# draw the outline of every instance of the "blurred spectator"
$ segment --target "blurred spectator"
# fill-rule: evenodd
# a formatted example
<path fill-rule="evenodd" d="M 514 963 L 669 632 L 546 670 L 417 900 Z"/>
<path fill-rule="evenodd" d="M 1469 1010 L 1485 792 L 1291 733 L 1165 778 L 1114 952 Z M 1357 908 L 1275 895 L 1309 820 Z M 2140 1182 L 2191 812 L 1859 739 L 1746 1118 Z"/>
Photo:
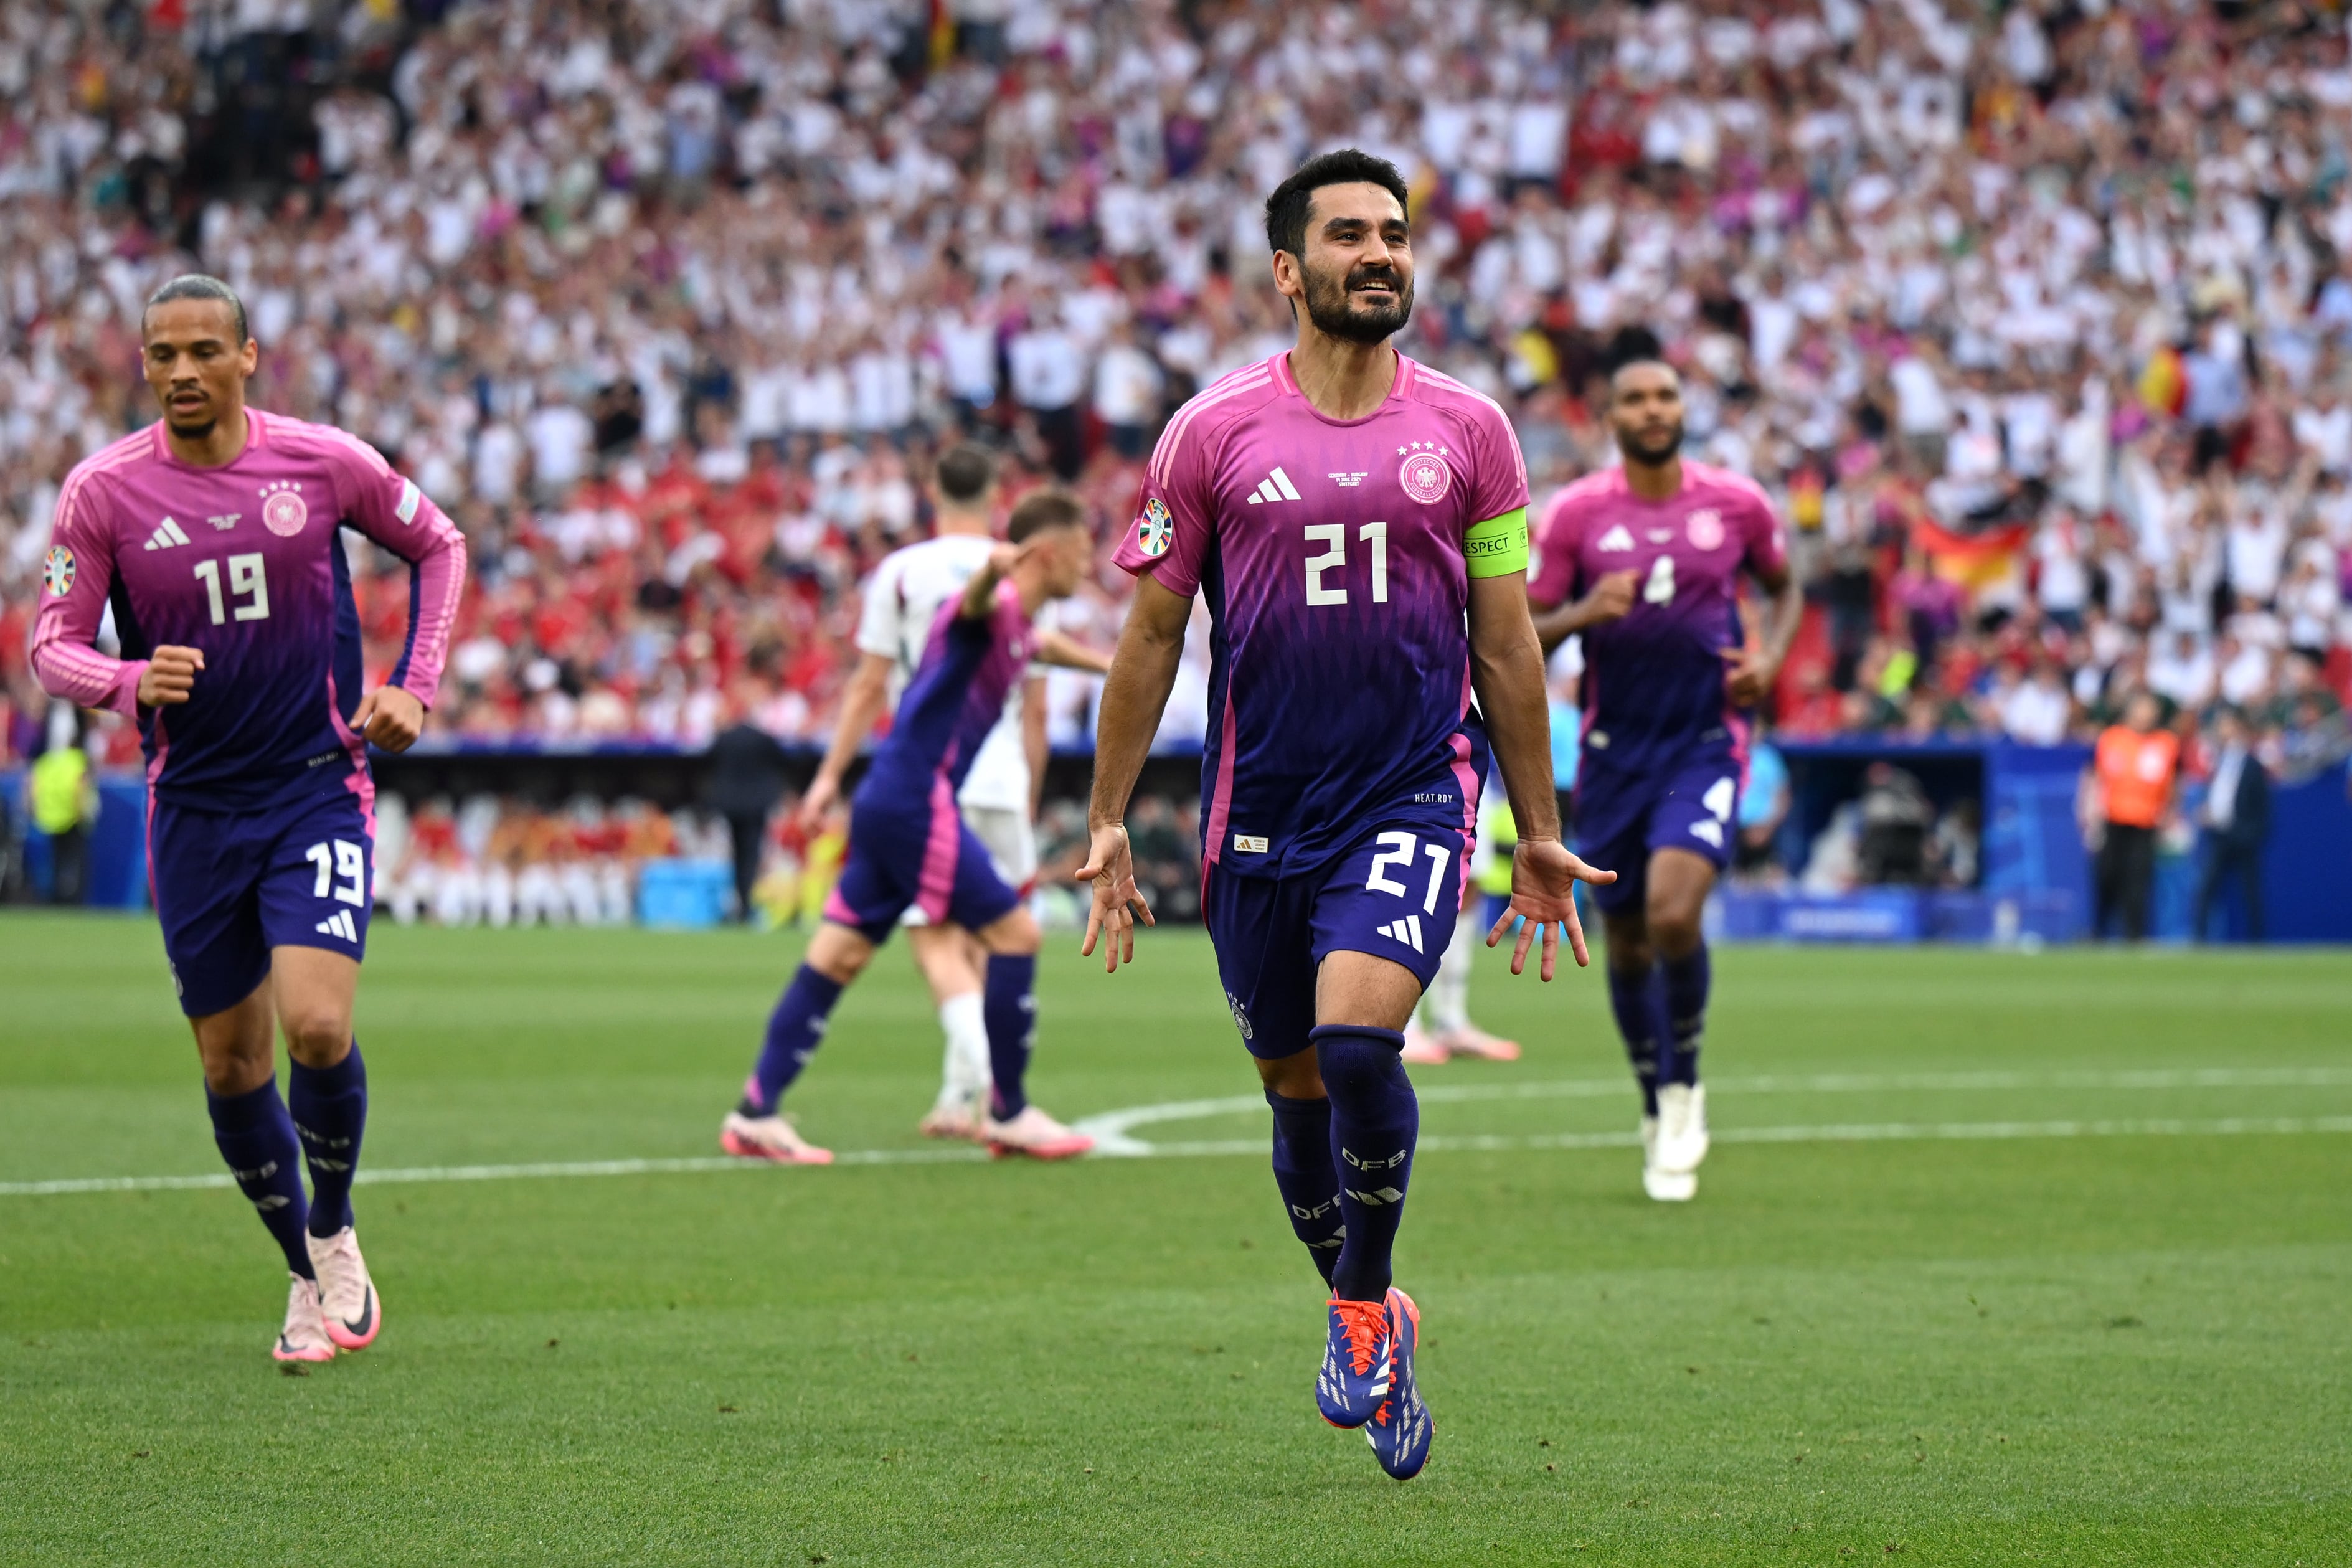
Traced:
<path fill-rule="evenodd" d="M 88 829 L 99 808 L 98 784 L 86 750 L 83 716 L 71 705 L 60 702 L 50 709 L 47 748 L 32 763 L 27 783 L 32 825 L 47 838 L 50 868 L 49 902 L 59 905 L 82 905 L 88 899 Z"/>
<path fill-rule="evenodd" d="M 1776 842 L 1793 804 L 1792 784 L 1786 761 L 1778 747 L 1761 733 L 1751 742 L 1747 784 L 1740 800 L 1737 847 L 1732 868 L 1745 878 L 1769 884 L 1786 874 L 1777 859 Z"/>
<path fill-rule="evenodd" d="M 739 921 L 749 922 L 754 912 L 753 889 L 760 877 L 771 816 L 786 786 L 786 755 L 773 735 L 740 716 L 713 737 L 709 752 L 708 804 L 725 820 L 730 836 L 736 902 L 732 917 Z"/>
<path fill-rule="evenodd" d="M 2144 939 L 2148 929 L 2158 834 L 2172 806 L 2179 752 L 2179 736 L 2158 726 L 2161 710 L 2158 697 L 2145 690 L 2130 698 L 2123 721 L 2100 734 L 2094 764 L 2097 805 L 2095 937 L 2105 939 L 2112 922 L 2119 920 L 2123 937 L 2134 942 Z"/>
<path fill-rule="evenodd" d="M 1858 880 L 1864 885 L 1924 885 L 1929 881 L 1928 839 L 1935 822 L 1935 810 L 1917 777 L 1907 771 L 1879 761 L 1867 766 L 1859 803 L 1861 829 L 1858 851 Z"/>
<path fill-rule="evenodd" d="M 772 688 L 761 723 L 788 741 L 822 737 L 844 682 L 856 584 L 883 551 L 924 526 L 918 487 L 942 442 L 969 430 L 1005 447 L 1019 487 L 1049 471 L 1082 487 L 1108 539 L 1129 525 L 1140 458 L 1182 396 L 1287 340 L 1263 251 L 1263 195 L 1312 150 L 1350 139 L 1401 161 L 1414 186 L 1419 301 L 1406 350 L 1496 398 L 1517 423 L 1537 496 L 1611 458 L 1594 376 L 1620 329 L 1646 326 L 1685 375 L 1691 455 L 1752 473 L 1782 507 L 1813 611 L 1772 715 L 1792 735 L 1843 728 L 2083 741 L 2145 685 L 2200 713 L 2225 693 L 2246 708 L 2258 752 L 2302 747 L 2352 686 L 2345 595 L 2352 567 L 2352 82 L 2337 8 L 2116 3 L 1968 7 L 1798 0 L 1783 6 L 1117 5 L 1096 0 L 956 5 L 952 44 L 935 52 L 919 5 L 457 3 L 110 8 L 26 0 L 0 16 L 0 687 L 28 701 L 23 650 L 58 484 L 74 461 L 152 414 L 130 372 L 139 299 L 166 275 L 201 266 L 244 290 L 263 353 L 256 400 L 371 440 L 460 519 L 479 565 L 432 740 L 707 743 L 747 672 Z M 398 658 L 408 585 L 395 563 L 360 545 L 352 563 L 371 679 Z M 1205 655 L 1192 660 L 1163 743 L 1196 744 L 1206 721 Z M 1058 744 L 1087 740 L 1093 688 L 1072 679 L 1050 694 Z M 136 735 L 111 714 L 92 721 L 92 758 L 128 763 Z M 1111 574 L 1081 609 L 1110 627 L 1127 590 Z M 2287 648 L 2305 656 L 2316 688 L 2283 701 Z"/>
<path fill-rule="evenodd" d="M 2198 941 L 2208 938 L 2215 899 L 2225 881 L 2235 880 L 2242 893 L 2250 941 L 2263 941 L 2261 860 L 2270 832 L 2270 782 L 2261 759 L 2253 754 L 2252 727 L 2235 708 L 2223 708 L 2215 719 L 2213 763 L 2200 818 L 2205 858 L 2198 886 L 2193 931 Z"/>

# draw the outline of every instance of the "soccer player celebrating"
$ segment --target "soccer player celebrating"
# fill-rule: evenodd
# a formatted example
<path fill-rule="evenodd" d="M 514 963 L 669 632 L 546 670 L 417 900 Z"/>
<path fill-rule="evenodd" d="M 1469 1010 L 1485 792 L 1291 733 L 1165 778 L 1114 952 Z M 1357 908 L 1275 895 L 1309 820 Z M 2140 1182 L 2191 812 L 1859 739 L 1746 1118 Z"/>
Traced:
<path fill-rule="evenodd" d="M 911 907 L 922 910 L 925 926 L 971 933 L 988 952 L 982 1004 L 993 1088 L 980 1135 L 993 1153 L 1058 1159 L 1085 1153 L 1093 1143 L 1026 1100 L 1024 1081 L 1034 1030 L 1034 982 L 1040 931 L 1020 892 L 997 871 L 987 848 L 958 813 L 957 795 L 1032 658 L 1037 611 L 1073 592 L 1091 561 L 1092 541 L 1080 503 L 1066 492 L 1046 489 L 1024 498 L 1010 518 L 1010 545 L 994 547 L 936 617 L 890 731 L 853 797 L 849 855 L 802 964 L 772 1015 L 763 1047 L 738 1104 L 722 1123 L 720 1144 L 730 1154 L 783 1163 L 829 1164 L 832 1152 L 806 1142 L 779 1111 L 780 1098 L 816 1048 L 835 1004 Z"/>
<path fill-rule="evenodd" d="M 1682 458 L 1683 408 L 1678 374 L 1654 356 L 1624 362 L 1611 378 L 1609 418 L 1622 463 L 1570 484 L 1548 505 L 1537 533 L 1538 565 L 1528 592 L 1545 649 L 1580 634 L 1584 654 L 1581 748 L 1575 791 L 1579 847 L 1625 873 L 1594 896 L 1605 920 L 1610 999 L 1642 1091 L 1645 1191 L 1658 1201 L 1689 1200 L 1709 1142 L 1698 1061 L 1711 972 L 1700 919 L 1706 896 L 1734 850 L 1749 727 L 1740 711 L 1769 695 L 1802 616 L 1802 596 L 1786 567 L 1784 533 L 1765 493 L 1752 479 Z M 1738 578 L 1744 570 L 1773 597 L 1761 647 L 1748 644 L 1738 614 Z"/>
<path fill-rule="evenodd" d="M 983 447 L 962 442 L 940 455 L 933 487 L 938 532 L 885 556 L 866 585 L 856 638 L 861 658 L 846 689 L 831 745 L 798 809 L 803 828 L 814 832 L 839 796 L 842 780 L 887 703 L 902 695 L 917 668 L 942 606 L 962 590 L 992 552 L 992 515 L 996 490 L 994 460 Z M 924 906 L 915 903 L 901 915 L 914 955 L 932 992 L 945 1040 L 941 1090 L 919 1127 L 926 1136 L 978 1140 L 991 1110 L 992 1072 L 982 984 L 988 952 L 960 926 L 931 924 Z M 1033 819 L 1035 784 L 1046 752 L 1042 677 L 1024 674 L 971 763 L 956 800 L 963 819 L 984 847 L 999 876 L 1025 897 L 1034 886 L 1037 865 Z M 1108 658 L 1043 626 L 1034 633 L 1039 660 L 1105 673 Z"/>
<path fill-rule="evenodd" d="M 363 743 L 401 751 L 415 742 L 436 689 L 466 572 L 464 540 L 440 510 L 367 446 L 341 432 L 247 406 L 244 391 L 258 358 L 241 301 L 224 282 L 187 274 L 158 289 L 142 313 L 143 369 L 163 417 L 79 464 L 60 491 L 30 656 L 51 694 L 136 717 L 148 763 L 150 883 L 175 986 L 196 1038 L 217 1146 L 283 1253 L 293 1279 L 276 1359 L 315 1363 L 373 1342 L 383 1310 L 355 1238 L 350 1196 L 367 1115 L 366 1074 L 351 1026 L 373 890 L 373 792 Z M 405 648 L 384 685 L 363 695 L 359 625 L 340 531 L 348 527 L 412 563 L 411 618 Z M 110 658 L 92 646 L 110 602 L 123 658 Z M 292 1057 L 286 1100 L 277 1089 L 272 1024 Z M 307 1157 L 313 1187 L 307 1205 L 299 1170 Z"/>
<path fill-rule="evenodd" d="M 1389 347 L 1412 308 L 1413 270 L 1404 182 L 1388 162 L 1350 149 L 1317 157 L 1276 188 L 1265 207 L 1275 282 L 1297 316 L 1297 346 L 1217 381 L 1173 416 L 1148 468 L 1139 519 L 1117 558 L 1139 581 L 1100 709 L 1087 879 L 1095 887 L 1083 952 L 1107 942 L 1106 967 L 1133 960 L 1134 920 L 1152 920 L 1136 888 L 1122 816 L 1178 669 L 1192 596 L 1205 592 L 1213 623 L 1210 731 L 1202 763 L 1204 910 L 1229 1006 L 1273 1106 L 1275 1179 L 1299 1237 L 1331 1289 L 1317 1403 L 1332 1424 L 1363 1428 L 1388 1474 L 1409 1479 L 1425 1463 L 1433 1429 L 1413 1374 L 1420 1311 L 1391 1282 L 1391 1257 L 1411 1175 L 1419 1112 L 1401 1057 L 1405 1026 L 1434 973 L 1457 915 L 1491 740 L 1520 829 L 1511 910 L 1488 940 L 1524 918 L 1511 967 L 1517 973 L 1539 929 L 1542 977 L 1552 978 L 1561 927 L 1586 962 L 1571 892 L 1576 879 L 1606 881 L 1562 847 L 1552 788 L 1544 673 L 1524 594 L 1527 483 L 1514 433 L 1495 403 Z"/>

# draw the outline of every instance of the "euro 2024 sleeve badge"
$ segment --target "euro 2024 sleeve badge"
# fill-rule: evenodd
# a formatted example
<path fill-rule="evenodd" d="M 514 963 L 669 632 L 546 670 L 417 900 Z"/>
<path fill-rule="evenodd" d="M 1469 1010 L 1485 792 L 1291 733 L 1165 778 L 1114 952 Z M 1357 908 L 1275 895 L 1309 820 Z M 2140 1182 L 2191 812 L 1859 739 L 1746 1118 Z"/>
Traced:
<path fill-rule="evenodd" d="M 1153 497 L 1147 500 L 1137 523 L 1138 548 L 1145 557 L 1156 559 L 1165 554 L 1172 541 L 1172 517 L 1161 499 Z"/>
<path fill-rule="evenodd" d="M 58 544 L 51 547 L 45 557 L 42 580 L 44 587 L 52 596 L 63 597 L 70 592 L 76 579 L 76 561 L 72 551 L 65 545 Z"/>

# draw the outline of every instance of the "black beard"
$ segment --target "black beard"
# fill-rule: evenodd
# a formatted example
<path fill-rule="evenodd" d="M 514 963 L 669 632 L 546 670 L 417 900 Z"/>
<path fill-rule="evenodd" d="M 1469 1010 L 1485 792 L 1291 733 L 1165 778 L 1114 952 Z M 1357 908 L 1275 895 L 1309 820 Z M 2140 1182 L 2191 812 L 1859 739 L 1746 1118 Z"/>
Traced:
<path fill-rule="evenodd" d="M 1672 427 L 1669 435 L 1663 442 L 1654 447 L 1645 446 L 1619 433 L 1618 441 L 1622 451 L 1628 459 L 1647 466 L 1660 466 L 1676 455 L 1685 438 L 1684 424 L 1678 420 Z"/>
<path fill-rule="evenodd" d="M 1301 262 L 1307 315 L 1318 330 L 1333 338 L 1375 346 L 1402 329 L 1409 320 L 1413 298 L 1411 284 L 1400 278 L 1393 268 L 1358 268 L 1340 281 L 1307 268 Z M 1396 290 L 1395 304 L 1358 310 L 1353 301 L 1352 289 L 1376 279 L 1387 280 Z"/>
<path fill-rule="evenodd" d="M 201 440 L 207 438 L 215 429 L 218 422 L 216 416 L 206 417 L 200 424 L 187 425 L 174 422 L 167 411 L 165 420 L 168 427 L 173 435 L 191 439 Z"/>

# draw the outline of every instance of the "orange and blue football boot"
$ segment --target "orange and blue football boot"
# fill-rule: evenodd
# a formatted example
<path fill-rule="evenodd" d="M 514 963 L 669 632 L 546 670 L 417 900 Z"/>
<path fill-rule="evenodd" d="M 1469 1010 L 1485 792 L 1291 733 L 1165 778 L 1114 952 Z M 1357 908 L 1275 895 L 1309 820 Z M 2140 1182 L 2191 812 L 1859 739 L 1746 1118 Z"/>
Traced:
<path fill-rule="evenodd" d="M 1385 1304 L 1391 1339 L 1392 1373 L 1389 1394 L 1364 1426 L 1368 1441 L 1384 1471 L 1398 1481 L 1416 1477 L 1427 1461 L 1433 1436 L 1433 1422 L 1418 1392 L 1414 1368 L 1420 1322 L 1417 1306 L 1405 1292 L 1391 1288 Z"/>
<path fill-rule="evenodd" d="M 1333 1298 L 1329 1300 L 1327 1350 L 1317 1380 L 1318 1405 L 1326 1422 L 1342 1428 L 1358 1428 L 1372 1418 L 1391 1392 L 1391 1320 L 1384 1303 Z"/>

